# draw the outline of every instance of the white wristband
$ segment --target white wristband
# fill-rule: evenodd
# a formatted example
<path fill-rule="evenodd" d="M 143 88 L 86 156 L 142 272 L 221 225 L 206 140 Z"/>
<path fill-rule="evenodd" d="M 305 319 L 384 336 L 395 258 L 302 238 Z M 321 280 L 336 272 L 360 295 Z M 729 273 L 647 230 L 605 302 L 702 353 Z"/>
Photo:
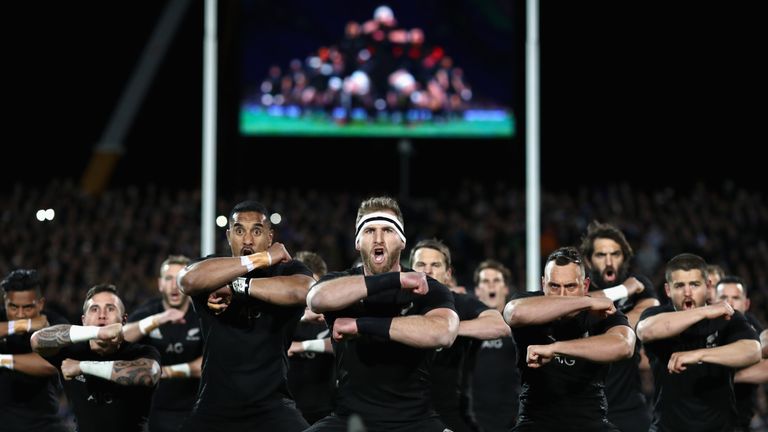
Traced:
<path fill-rule="evenodd" d="M 172 371 L 171 377 L 178 376 L 177 374 L 181 374 L 184 377 L 191 377 L 191 371 L 190 367 L 188 363 L 181 363 L 179 364 L 174 364 L 167 367 Z"/>
<path fill-rule="evenodd" d="M 267 255 L 268 259 L 268 266 L 272 266 L 272 259 L 271 255 L 269 251 L 265 251 Z"/>
<path fill-rule="evenodd" d="M 80 361 L 80 369 L 82 373 L 109 380 L 111 379 L 114 361 Z"/>
<path fill-rule="evenodd" d="M 602 290 L 606 297 L 614 301 L 628 297 L 628 291 L 626 287 L 622 284 L 614 287 Z"/>
<path fill-rule="evenodd" d="M 325 352 L 325 341 L 322 339 L 314 339 L 312 340 L 308 340 L 302 341 L 302 346 L 305 352 L 318 352 L 320 353 Z"/>
<path fill-rule="evenodd" d="M 83 326 L 71 325 L 69 335 L 72 343 L 75 343 L 87 341 L 97 338 L 100 327 L 96 326 Z"/>
<path fill-rule="evenodd" d="M 31 332 L 32 328 L 32 321 L 31 319 L 27 319 L 27 325 L 26 332 Z"/>
<path fill-rule="evenodd" d="M 13 335 L 15 332 L 15 320 L 11 320 L 7 322 L 7 334 L 9 335 Z"/>
<path fill-rule="evenodd" d="M 249 272 L 255 269 L 255 266 L 248 256 L 241 256 L 241 265 L 243 265 Z"/>
<path fill-rule="evenodd" d="M 14 365 L 13 362 L 13 355 L 11 354 L 0 354 L 0 368 L 6 368 L 12 370 Z"/>
<path fill-rule="evenodd" d="M 142 335 L 145 335 L 152 330 L 157 327 L 155 322 L 154 319 L 154 315 L 147 317 L 139 321 L 139 329 Z"/>

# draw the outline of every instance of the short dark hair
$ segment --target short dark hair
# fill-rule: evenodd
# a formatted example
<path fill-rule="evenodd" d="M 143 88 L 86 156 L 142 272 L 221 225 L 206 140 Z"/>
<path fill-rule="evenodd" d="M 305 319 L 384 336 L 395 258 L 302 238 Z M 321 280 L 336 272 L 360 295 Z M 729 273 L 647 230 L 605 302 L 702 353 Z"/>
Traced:
<path fill-rule="evenodd" d="M 452 263 L 450 249 L 439 239 L 434 238 L 432 239 L 427 239 L 419 241 L 410 251 L 409 264 L 412 268 L 416 251 L 422 248 L 426 248 L 433 249 L 438 251 L 444 256 L 444 260 L 446 265 L 446 270 L 451 269 Z"/>
<path fill-rule="evenodd" d="M 299 251 L 294 254 L 294 258 L 299 261 L 303 263 L 315 274 L 319 276 L 324 276 L 327 272 L 327 264 L 319 254 L 313 252 L 307 251 Z"/>
<path fill-rule="evenodd" d="M 741 284 L 745 298 L 748 296 L 747 286 L 741 278 L 737 276 L 733 275 L 727 275 L 722 277 L 716 285 L 715 289 L 716 288 L 723 284 Z"/>
<path fill-rule="evenodd" d="M 699 269 L 704 279 L 706 280 L 708 275 L 707 264 L 703 258 L 697 255 L 690 253 L 683 253 L 675 256 L 666 264 L 665 275 L 665 279 L 667 283 L 670 283 L 671 273 L 677 270 L 688 271 Z"/>
<path fill-rule="evenodd" d="M 545 263 L 545 267 L 550 262 L 554 261 L 555 265 L 560 266 L 564 266 L 573 263 L 579 266 L 582 276 L 586 275 L 584 261 L 582 256 L 576 248 L 572 246 L 568 246 L 566 247 L 562 247 L 556 250 L 549 255 Z"/>
<path fill-rule="evenodd" d="M 579 249 L 582 256 L 589 260 L 594 252 L 594 241 L 599 238 L 606 238 L 614 241 L 620 245 L 624 258 L 624 262 L 627 264 L 634 255 L 633 250 L 622 231 L 614 225 L 609 223 L 601 223 L 595 220 L 590 223 L 587 229 L 587 233 L 582 237 Z"/>
<path fill-rule="evenodd" d="M 36 270 L 32 269 L 16 269 L 9 273 L 0 283 L 0 287 L 3 291 L 3 295 L 10 291 L 24 291 L 35 290 L 35 294 L 39 297 L 42 297 L 41 288 L 41 280 Z"/>
<path fill-rule="evenodd" d="M 108 292 L 113 294 L 118 297 L 120 304 L 123 309 L 122 313 L 125 314 L 125 307 L 120 298 L 118 294 L 116 286 L 112 284 L 97 284 L 89 289 L 86 295 L 83 305 L 83 314 L 85 314 L 87 307 L 87 302 L 91 299 L 97 294 L 104 292 Z"/>
<path fill-rule="evenodd" d="M 253 212 L 257 212 L 262 214 L 266 216 L 266 218 L 269 227 L 271 224 L 269 217 L 270 215 L 266 207 L 261 203 L 257 201 L 253 200 L 247 200 L 239 203 L 235 205 L 232 209 L 229 214 L 229 221 L 231 225 L 233 219 L 234 213 Z"/>
<path fill-rule="evenodd" d="M 474 279 L 475 285 L 479 285 L 479 275 L 482 270 L 489 269 L 493 269 L 498 271 L 502 274 L 504 281 L 505 285 L 510 288 L 511 280 L 511 271 L 504 265 L 500 262 L 492 259 L 488 259 L 483 261 L 479 264 L 475 270 L 474 275 Z"/>

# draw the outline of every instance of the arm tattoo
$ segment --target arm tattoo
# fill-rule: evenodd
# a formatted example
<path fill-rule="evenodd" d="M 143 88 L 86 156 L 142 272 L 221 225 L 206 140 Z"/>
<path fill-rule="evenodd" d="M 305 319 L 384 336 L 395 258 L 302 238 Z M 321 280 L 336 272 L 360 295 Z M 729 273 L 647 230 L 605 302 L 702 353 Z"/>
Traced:
<path fill-rule="evenodd" d="M 70 337 L 70 329 L 71 325 L 65 324 L 61 324 L 42 329 L 37 332 L 37 344 L 40 349 L 54 349 L 63 347 L 72 344 Z"/>
<path fill-rule="evenodd" d="M 124 360 L 114 361 L 113 368 L 113 380 L 119 384 L 133 386 L 137 385 L 144 386 L 152 386 L 156 384 L 159 378 L 159 368 L 154 360 L 146 358 L 140 358 L 135 360 Z"/>

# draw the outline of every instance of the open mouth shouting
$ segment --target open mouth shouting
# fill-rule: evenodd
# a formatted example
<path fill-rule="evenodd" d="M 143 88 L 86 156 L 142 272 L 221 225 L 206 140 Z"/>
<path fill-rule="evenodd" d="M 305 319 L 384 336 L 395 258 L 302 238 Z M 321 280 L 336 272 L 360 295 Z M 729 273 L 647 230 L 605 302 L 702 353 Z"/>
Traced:
<path fill-rule="evenodd" d="M 615 282 L 618 276 L 616 270 L 612 267 L 606 267 L 603 271 L 602 277 L 605 282 Z"/>
<path fill-rule="evenodd" d="M 695 304 L 694 300 L 690 297 L 685 297 L 682 302 L 683 310 L 687 310 L 694 309 L 696 305 Z"/>
<path fill-rule="evenodd" d="M 386 253 L 384 248 L 382 247 L 375 247 L 372 251 L 372 259 L 373 263 L 379 265 L 383 264 L 386 260 Z"/>

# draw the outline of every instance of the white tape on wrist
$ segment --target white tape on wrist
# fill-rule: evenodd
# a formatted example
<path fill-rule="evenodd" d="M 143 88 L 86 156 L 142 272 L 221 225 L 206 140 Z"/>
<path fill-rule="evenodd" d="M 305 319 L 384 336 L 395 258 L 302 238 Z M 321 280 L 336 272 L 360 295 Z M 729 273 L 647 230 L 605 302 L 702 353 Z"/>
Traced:
<path fill-rule="evenodd" d="M 243 265 L 249 272 L 255 269 L 255 266 L 248 256 L 241 256 L 241 265 Z"/>
<path fill-rule="evenodd" d="M 114 361 L 80 361 L 80 368 L 82 373 L 109 380 L 111 379 Z"/>
<path fill-rule="evenodd" d="M 182 363 L 180 364 L 176 364 L 168 366 L 168 367 L 172 372 L 171 376 L 179 376 L 176 374 L 180 374 L 185 377 L 191 377 L 191 371 L 190 367 L 188 363 Z"/>
<path fill-rule="evenodd" d="M 615 287 L 610 288 L 603 290 L 604 295 L 614 301 L 628 297 L 628 291 L 626 287 L 622 284 Z"/>
<path fill-rule="evenodd" d="M 325 341 L 322 339 L 315 339 L 313 340 L 308 340 L 302 341 L 302 344 L 304 351 L 311 352 L 325 352 Z"/>
<path fill-rule="evenodd" d="M 271 255 L 269 251 L 266 251 L 266 254 L 268 258 L 268 266 L 270 266 L 271 268 L 273 261 Z"/>
<path fill-rule="evenodd" d="M 139 329 L 142 335 L 145 335 L 150 332 L 155 328 L 157 327 L 155 322 L 154 320 L 154 316 L 149 316 L 139 321 Z"/>
<path fill-rule="evenodd" d="M 96 326 L 83 326 L 71 325 L 69 334 L 71 342 L 75 343 L 87 341 L 97 338 L 100 327 Z"/>
<path fill-rule="evenodd" d="M 31 332 L 32 328 L 32 321 L 31 319 L 27 319 L 26 333 L 27 332 Z"/>
<path fill-rule="evenodd" d="M 13 355 L 11 354 L 0 354 L 0 368 L 6 368 L 12 370 L 13 370 Z"/>
<path fill-rule="evenodd" d="M 9 335 L 13 335 L 15 332 L 15 320 L 11 320 L 7 322 L 7 334 Z"/>

